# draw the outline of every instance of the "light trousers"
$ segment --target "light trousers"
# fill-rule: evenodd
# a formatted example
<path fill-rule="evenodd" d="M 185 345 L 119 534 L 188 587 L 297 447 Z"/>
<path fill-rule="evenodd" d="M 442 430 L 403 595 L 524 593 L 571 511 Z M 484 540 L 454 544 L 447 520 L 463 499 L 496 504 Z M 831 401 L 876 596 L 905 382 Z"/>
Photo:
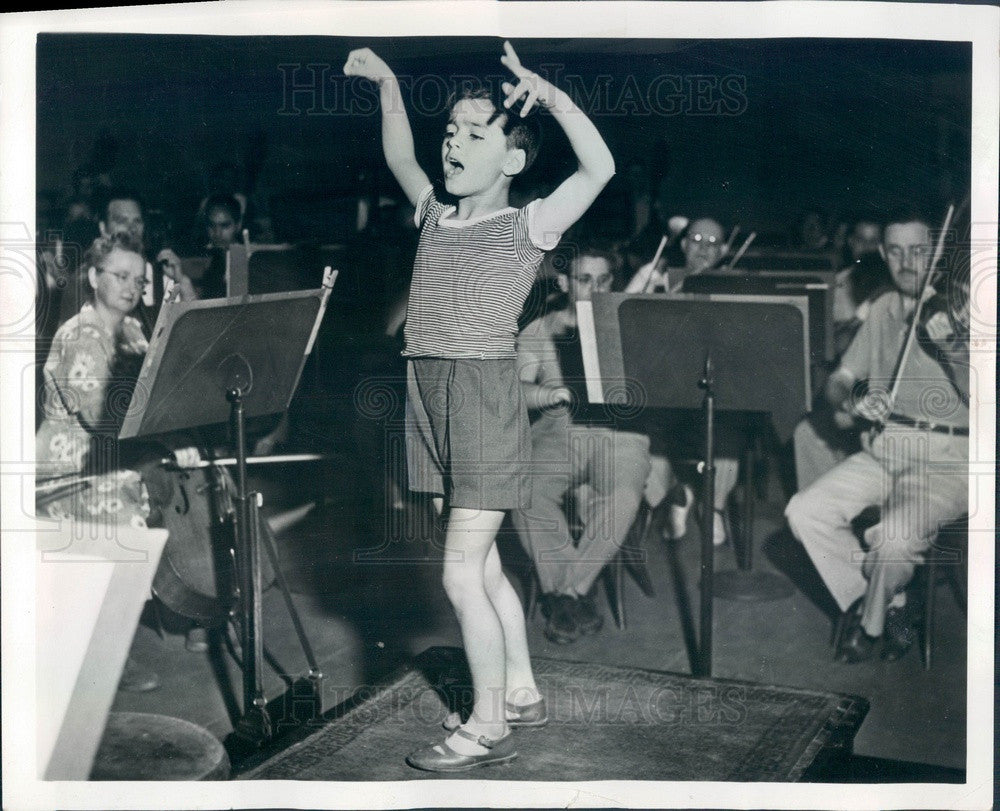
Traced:
<path fill-rule="evenodd" d="M 543 593 L 585 594 L 606 564 L 616 555 L 636 516 L 650 469 L 648 436 L 607 427 L 574 424 L 564 415 L 543 415 L 532 425 L 531 508 L 511 511 L 512 521 L 526 552 L 534 562 Z M 566 496 L 573 489 L 582 497 L 578 506 L 582 533 L 575 545 L 564 508 Z"/>
<path fill-rule="evenodd" d="M 887 607 L 894 595 L 904 589 L 936 537 L 939 527 L 968 513 L 968 438 L 891 424 L 864 444 L 867 448 L 850 456 L 789 501 L 785 513 L 793 533 L 804 546 L 834 599 L 843 611 L 864 596 L 861 624 L 868 635 L 881 636 Z M 852 531 L 851 520 L 871 505 L 882 508 L 879 523 L 865 531 L 863 546 Z"/>

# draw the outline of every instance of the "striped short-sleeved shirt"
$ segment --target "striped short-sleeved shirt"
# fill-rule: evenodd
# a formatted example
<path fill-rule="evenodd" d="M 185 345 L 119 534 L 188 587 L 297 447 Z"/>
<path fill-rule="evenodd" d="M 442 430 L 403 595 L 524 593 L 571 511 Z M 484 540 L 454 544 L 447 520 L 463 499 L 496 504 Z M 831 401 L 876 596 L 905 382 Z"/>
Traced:
<path fill-rule="evenodd" d="M 558 241 L 555 235 L 534 235 L 531 222 L 539 200 L 520 209 L 506 208 L 482 217 L 465 220 L 453 220 L 454 207 L 441 203 L 429 185 L 417 200 L 415 219 L 421 229 L 407 309 L 404 356 L 418 357 L 467 358 L 491 359 L 516 357 L 517 320 L 546 251 Z"/>

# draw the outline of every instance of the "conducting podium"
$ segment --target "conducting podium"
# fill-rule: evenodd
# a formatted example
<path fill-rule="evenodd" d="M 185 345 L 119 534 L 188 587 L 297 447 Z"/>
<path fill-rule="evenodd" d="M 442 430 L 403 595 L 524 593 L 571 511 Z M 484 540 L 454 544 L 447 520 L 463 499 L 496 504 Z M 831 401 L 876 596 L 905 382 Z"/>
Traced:
<path fill-rule="evenodd" d="M 750 570 L 748 555 L 743 558 L 739 572 L 714 574 L 714 550 L 711 521 L 714 491 L 714 416 L 717 411 L 768 412 L 779 439 L 788 439 L 811 401 L 809 343 L 809 302 L 805 296 L 667 295 L 631 295 L 607 292 L 577 306 L 589 401 L 635 412 L 645 408 L 701 409 L 705 416 L 705 437 L 701 575 L 700 642 L 694 675 L 711 676 L 711 650 L 713 578 L 726 576 L 742 589 L 766 586 L 778 576 Z"/>
<path fill-rule="evenodd" d="M 319 289 L 170 304 L 162 309 L 119 436 L 123 439 L 161 434 L 229 422 L 236 462 L 235 527 L 236 586 L 234 620 L 239 619 L 243 678 L 243 715 L 235 730 L 242 743 L 258 746 L 273 737 L 274 730 L 263 691 L 263 671 L 261 541 L 269 557 L 308 663 L 312 705 L 319 708 L 321 676 L 277 561 L 277 553 L 269 533 L 260 529 L 261 494 L 247 492 L 245 419 L 286 411 L 311 351 L 337 275 L 328 268 Z M 302 707 L 302 694 L 284 699 Z"/>

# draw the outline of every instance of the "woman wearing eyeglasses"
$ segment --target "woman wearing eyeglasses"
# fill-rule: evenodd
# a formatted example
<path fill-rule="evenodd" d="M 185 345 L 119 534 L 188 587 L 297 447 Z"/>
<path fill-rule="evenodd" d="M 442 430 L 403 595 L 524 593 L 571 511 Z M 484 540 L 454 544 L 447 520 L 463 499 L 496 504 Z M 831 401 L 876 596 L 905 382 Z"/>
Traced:
<path fill-rule="evenodd" d="M 56 519 L 69 518 L 145 527 L 150 508 L 137 471 L 120 469 L 115 437 L 130 400 L 135 377 L 147 347 L 140 323 L 129 315 L 140 301 L 145 283 L 145 264 L 138 248 L 126 234 L 96 238 L 84 259 L 92 300 L 56 331 L 44 370 L 44 419 L 35 437 L 38 479 L 84 474 L 83 489 L 45 503 L 40 512 Z"/>
<path fill-rule="evenodd" d="M 149 514 L 149 503 L 136 472 L 129 469 L 117 442 L 118 430 L 131 400 L 133 388 L 148 345 L 138 320 L 131 315 L 141 298 L 146 284 L 145 263 L 138 245 L 126 233 L 96 238 L 84 258 L 91 299 L 56 332 L 44 369 L 44 418 L 35 437 L 38 480 L 66 480 L 69 485 L 73 474 L 80 474 L 81 487 L 60 499 L 45 498 L 42 512 L 52 518 L 70 518 L 143 527 Z M 195 447 L 172 449 L 182 468 L 198 463 L 200 456 Z M 133 449 L 132 462 L 139 458 Z"/>
<path fill-rule="evenodd" d="M 145 263 L 140 246 L 126 233 L 96 238 L 83 260 L 91 300 L 56 331 L 44 370 L 44 418 L 36 435 L 38 514 L 52 519 L 81 521 L 108 526 L 119 525 L 146 527 L 151 511 L 147 487 L 154 492 L 154 506 L 168 500 L 158 476 L 142 478 L 137 469 L 141 460 L 137 448 L 131 448 L 131 460 L 126 460 L 117 440 L 120 425 L 129 405 L 138 373 L 148 346 L 139 321 L 131 315 L 141 299 L 146 284 Z M 153 689 L 159 684 L 156 675 L 128 659 L 120 688 L 138 691 Z M 195 447 L 173 450 L 180 466 L 194 465 L 200 458 Z M 162 449 L 156 448 L 153 457 L 162 457 Z"/>
<path fill-rule="evenodd" d="M 127 464 L 116 441 L 119 428 L 130 402 L 134 385 L 148 345 L 138 320 L 132 315 L 146 288 L 145 262 L 139 245 L 127 234 L 97 237 L 84 257 L 90 300 L 84 303 L 79 313 L 63 324 L 55 334 L 43 372 L 44 418 L 35 437 L 38 480 L 83 475 L 84 491 L 61 499 L 45 499 L 44 513 L 54 518 L 71 518 L 144 526 L 149 513 L 148 500 L 141 494 L 138 472 L 120 469 Z M 196 448 L 186 447 L 172 450 L 182 468 L 198 463 L 200 456 Z"/>

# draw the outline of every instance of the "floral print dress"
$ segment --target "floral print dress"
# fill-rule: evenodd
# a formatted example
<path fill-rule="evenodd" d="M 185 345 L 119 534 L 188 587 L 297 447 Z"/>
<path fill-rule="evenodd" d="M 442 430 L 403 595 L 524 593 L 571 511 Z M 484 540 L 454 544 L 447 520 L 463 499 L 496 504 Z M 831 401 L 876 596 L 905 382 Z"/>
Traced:
<path fill-rule="evenodd" d="M 85 488 L 47 502 L 38 513 L 56 519 L 69 519 L 144 527 L 149 513 L 148 495 L 137 472 L 119 468 L 117 435 L 131 398 L 136 376 L 148 346 L 137 319 L 126 316 L 116 334 L 111 334 L 90 304 L 85 304 L 79 313 L 57 329 L 44 369 L 44 419 L 35 437 L 38 480 L 60 477 L 59 482 L 85 482 Z"/>

